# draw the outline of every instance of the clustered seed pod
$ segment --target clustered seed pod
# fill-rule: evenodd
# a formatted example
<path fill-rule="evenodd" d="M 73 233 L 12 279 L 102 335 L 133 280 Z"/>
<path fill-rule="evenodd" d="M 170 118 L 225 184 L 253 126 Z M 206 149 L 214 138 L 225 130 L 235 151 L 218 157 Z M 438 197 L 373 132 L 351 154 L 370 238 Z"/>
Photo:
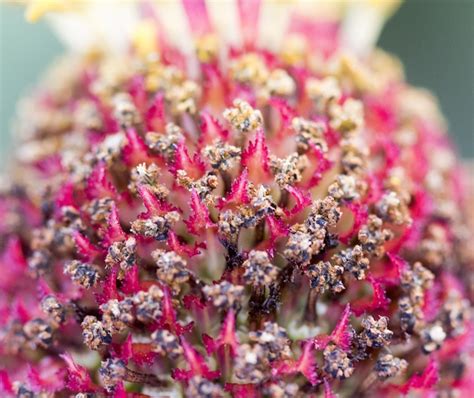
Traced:
<path fill-rule="evenodd" d="M 144 16 L 126 52 L 102 52 L 63 59 L 20 111 L 17 137 L 21 137 L 10 180 L 0 186 L 0 368 L 0 396 L 150 397 L 159 396 L 214 397 L 335 397 L 420 395 L 469 396 L 473 372 L 472 325 L 474 258 L 471 247 L 474 229 L 469 183 L 455 157 L 433 98 L 406 83 L 398 61 L 377 49 L 361 56 L 341 50 L 342 23 L 291 13 L 290 32 L 281 42 L 265 47 L 255 37 L 260 2 L 238 1 L 243 37 L 229 48 L 212 25 L 204 0 L 182 2 L 189 19 L 196 55 L 168 40 L 154 6 L 144 1 L 140 9 Z"/>

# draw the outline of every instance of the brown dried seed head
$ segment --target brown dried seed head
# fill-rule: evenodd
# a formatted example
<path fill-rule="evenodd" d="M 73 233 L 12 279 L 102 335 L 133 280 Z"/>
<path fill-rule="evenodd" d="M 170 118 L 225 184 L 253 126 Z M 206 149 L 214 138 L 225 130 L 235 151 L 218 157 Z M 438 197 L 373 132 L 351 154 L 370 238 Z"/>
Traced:
<path fill-rule="evenodd" d="M 293 95 L 296 89 L 296 85 L 293 79 L 286 71 L 286 70 L 277 68 L 271 71 L 268 77 L 265 85 L 262 90 L 265 97 L 274 96 L 280 96 L 284 97 Z"/>
<path fill-rule="evenodd" d="M 100 321 L 96 317 L 88 315 L 86 316 L 81 324 L 83 330 L 82 334 L 84 342 L 91 350 L 98 350 L 101 346 L 110 344 L 112 341 L 112 337 L 110 331 L 106 329 L 105 325 Z"/>
<path fill-rule="evenodd" d="M 388 345 L 394 333 L 388 329 L 388 318 L 383 316 L 376 320 L 371 316 L 369 316 L 362 320 L 362 326 L 364 329 L 362 333 L 361 332 L 361 337 L 367 346 L 370 347 L 379 348 Z"/>
<path fill-rule="evenodd" d="M 225 110 L 223 114 L 224 118 L 233 126 L 233 128 L 241 133 L 246 133 L 257 130 L 263 123 L 263 118 L 261 112 L 252 108 L 251 105 L 244 101 L 239 99 L 235 99 L 233 103 L 233 107 Z"/>
<path fill-rule="evenodd" d="M 118 384 L 123 381 L 126 374 L 126 369 L 125 362 L 120 359 L 114 358 L 109 358 L 104 361 L 102 361 L 99 370 L 99 374 L 102 381 L 105 387 L 108 392 L 113 392 Z"/>
<path fill-rule="evenodd" d="M 122 332 L 126 327 L 134 322 L 133 309 L 133 302 L 131 298 L 127 297 L 120 301 L 116 299 L 112 299 L 105 303 L 100 306 L 100 309 L 103 313 L 102 317 L 102 321 L 107 330 L 110 330 L 114 332 Z"/>
<path fill-rule="evenodd" d="M 411 218 L 409 214 L 409 210 L 407 204 L 403 198 L 393 191 L 388 191 L 390 192 L 385 193 L 380 200 L 376 205 L 377 213 L 383 220 L 396 225 L 407 224 L 411 223 Z"/>
<path fill-rule="evenodd" d="M 169 162 L 173 161 L 175 155 L 176 149 L 179 143 L 184 140 L 184 136 L 182 131 L 180 127 L 172 123 L 168 123 L 165 129 L 165 133 L 148 132 L 145 137 L 146 144 L 151 150 L 159 154 L 166 160 Z"/>
<path fill-rule="evenodd" d="M 357 180 L 353 176 L 341 174 L 337 176 L 337 177 L 335 182 L 331 184 L 328 188 L 328 192 L 330 196 L 339 201 L 340 200 L 351 201 L 359 198 L 360 194 L 359 185 L 358 187 Z"/>
<path fill-rule="evenodd" d="M 171 211 L 162 216 L 154 216 L 150 218 L 143 219 L 139 218 L 131 223 L 131 231 L 135 234 L 153 238 L 159 241 L 167 240 L 169 231 L 173 225 L 179 221 L 180 217 L 179 213 L 175 211 Z"/>
<path fill-rule="evenodd" d="M 57 324 L 61 324 L 65 321 L 66 315 L 66 311 L 64 307 L 58 300 L 54 295 L 48 295 L 43 298 L 41 302 L 41 308 L 50 318 L 53 321 Z"/>
<path fill-rule="evenodd" d="M 44 319 L 36 318 L 29 321 L 23 326 L 23 330 L 24 334 L 29 341 L 29 343 L 33 349 L 37 347 L 48 348 L 52 343 L 52 328 Z"/>
<path fill-rule="evenodd" d="M 408 366 L 407 361 L 393 356 L 390 352 L 385 352 L 380 354 L 375 365 L 374 369 L 377 374 L 378 378 L 385 379 L 397 376 L 405 372 Z"/>
<path fill-rule="evenodd" d="M 244 220 L 240 214 L 231 210 L 227 210 L 219 214 L 218 228 L 218 232 L 220 236 L 229 242 L 235 243 L 237 242 L 240 231 L 244 224 Z"/>
<path fill-rule="evenodd" d="M 128 93 L 120 93 L 115 95 L 113 99 L 114 115 L 115 119 L 120 123 L 121 127 L 125 129 L 133 127 L 139 124 L 141 121 L 140 115 L 133 102 L 133 100 Z"/>
<path fill-rule="evenodd" d="M 244 286 L 235 285 L 227 281 L 223 281 L 218 284 L 208 285 L 203 288 L 203 292 L 207 298 L 211 300 L 214 306 L 221 309 L 235 308 L 241 305 L 242 300 L 244 292 Z"/>
<path fill-rule="evenodd" d="M 252 53 L 248 53 L 241 56 L 232 62 L 230 66 L 230 75 L 232 79 L 240 83 L 247 84 L 254 86 L 260 86 L 264 84 L 268 77 L 268 70 L 262 58 L 258 54 Z"/>
<path fill-rule="evenodd" d="M 344 134 L 350 133 L 359 129 L 363 126 L 364 122 L 363 105 L 361 101 L 349 98 L 341 105 L 335 103 L 331 104 L 329 110 L 331 127 Z"/>
<path fill-rule="evenodd" d="M 236 378 L 243 383 L 259 383 L 264 380 L 269 371 L 268 362 L 266 356 L 266 352 L 261 345 L 257 344 L 252 345 L 248 344 L 242 344 L 238 347 L 237 356 L 235 359 L 234 372 Z"/>
<path fill-rule="evenodd" d="M 268 253 L 264 251 L 259 251 L 253 250 L 249 252 L 247 260 L 243 264 L 244 271 L 243 278 L 245 282 L 251 284 L 256 287 L 264 286 L 268 286 L 276 280 L 279 270 L 276 266 L 272 264 L 268 256 Z"/>
<path fill-rule="evenodd" d="M 257 331 L 249 333 L 249 340 L 258 344 L 263 349 L 266 354 L 266 359 L 270 361 L 282 360 L 291 358 L 292 353 L 291 351 L 289 338 L 285 329 L 274 322 L 267 321 L 263 326 L 263 328 Z"/>
<path fill-rule="evenodd" d="M 224 391 L 220 385 L 212 382 L 200 376 L 193 376 L 189 381 L 185 392 L 185 396 L 189 398 L 199 397 L 214 398 L 221 398 L 225 396 Z"/>
<path fill-rule="evenodd" d="M 135 294 L 132 298 L 136 311 L 136 316 L 139 321 L 146 323 L 152 322 L 156 320 L 161 316 L 162 312 L 162 304 L 161 304 L 164 294 L 162 290 L 156 285 L 152 285 L 147 291 L 141 291 Z"/>
<path fill-rule="evenodd" d="M 319 122 L 316 122 L 299 117 L 295 117 L 292 121 L 292 129 L 297 133 L 296 139 L 299 151 L 305 152 L 312 146 L 316 147 L 323 153 L 327 152 L 328 148 L 326 141 L 324 138 L 325 128 L 323 124 Z"/>
<path fill-rule="evenodd" d="M 325 349 L 323 353 L 324 359 L 324 371 L 332 377 L 340 380 L 345 379 L 351 376 L 354 371 L 354 368 L 352 362 L 345 351 L 330 343 Z"/>
<path fill-rule="evenodd" d="M 233 167 L 240 161 L 241 152 L 241 148 L 231 145 L 218 140 L 216 143 L 207 146 L 203 148 L 202 153 L 203 157 L 207 159 L 212 168 L 223 171 L 225 171 Z"/>
<path fill-rule="evenodd" d="M 293 185 L 298 182 L 302 180 L 302 173 L 308 164 L 308 158 L 304 155 L 299 155 L 298 153 L 294 153 L 282 159 L 277 157 L 273 155 L 270 155 L 270 167 L 272 171 L 275 176 L 275 181 L 280 187 L 284 189 L 288 185 Z"/>
<path fill-rule="evenodd" d="M 153 351 L 158 353 L 163 356 L 167 356 L 173 359 L 177 358 L 182 354 L 183 350 L 179 341 L 177 337 L 167 330 L 165 329 L 159 329 L 152 333 L 151 338 L 152 339 Z"/>
<path fill-rule="evenodd" d="M 111 267 L 118 264 L 121 270 L 125 272 L 131 268 L 135 264 L 136 260 L 136 249 L 137 243 L 135 237 L 130 237 L 125 241 L 114 242 L 109 248 L 107 256 L 105 262 L 108 267 Z"/>
<path fill-rule="evenodd" d="M 372 214 L 368 218 L 367 224 L 361 227 L 358 233 L 358 239 L 366 256 L 380 258 L 384 253 L 384 244 L 393 237 L 393 233 L 389 230 L 383 228 L 383 221 L 378 217 Z"/>
<path fill-rule="evenodd" d="M 422 340 L 423 346 L 422 344 L 422 349 L 424 353 L 429 354 L 439 349 L 447 336 L 443 328 L 440 323 L 436 323 L 422 330 L 420 334 Z"/>
<path fill-rule="evenodd" d="M 327 77 L 321 80 L 314 78 L 307 78 L 305 89 L 306 93 L 311 100 L 315 102 L 316 107 L 321 111 L 326 109 L 327 105 L 334 102 L 338 101 L 342 94 L 341 90 L 337 81 L 334 77 Z"/>
<path fill-rule="evenodd" d="M 73 281 L 77 284 L 85 288 L 90 288 L 95 286 L 99 280 L 100 276 L 98 269 L 94 265 L 86 263 L 77 260 L 73 260 L 65 264 L 64 269 L 64 273 L 70 276 Z"/>
<path fill-rule="evenodd" d="M 172 85 L 169 90 L 167 90 L 165 97 L 170 102 L 172 114 L 179 115 L 186 113 L 193 114 L 197 113 L 197 104 L 196 102 L 200 94 L 200 90 L 198 85 L 194 81 L 186 80 L 180 84 Z"/>
<path fill-rule="evenodd" d="M 317 289 L 321 292 L 328 290 L 334 293 L 339 293 L 346 288 L 345 287 L 341 279 L 345 269 L 343 267 L 332 263 L 328 261 L 321 261 L 316 264 L 311 264 L 305 269 L 304 273 L 309 279 L 311 288 Z"/>
<path fill-rule="evenodd" d="M 35 250 L 32 254 L 28 259 L 28 266 L 32 273 L 36 276 L 40 276 L 44 274 L 50 270 L 51 264 L 52 259 L 51 254 L 48 250 Z"/>
<path fill-rule="evenodd" d="M 356 279 L 360 280 L 365 279 L 366 275 L 366 271 L 368 270 L 370 263 L 370 259 L 366 258 L 362 249 L 361 245 L 357 245 L 352 248 L 342 250 L 338 253 L 334 254 L 331 259 L 334 264 L 342 267 L 347 271 L 351 273 Z"/>
<path fill-rule="evenodd" d="M 190 278 L 190 273 L 187 268 L 186 261 L 176 253 L 172 251 L 167 252 L 159 249 L 152 252 L 152 256 L 156 263 L 157 267 L 156 275 L 159 280 L 170 286 L 175 293 L 179 293 L 182 287 Z"/>

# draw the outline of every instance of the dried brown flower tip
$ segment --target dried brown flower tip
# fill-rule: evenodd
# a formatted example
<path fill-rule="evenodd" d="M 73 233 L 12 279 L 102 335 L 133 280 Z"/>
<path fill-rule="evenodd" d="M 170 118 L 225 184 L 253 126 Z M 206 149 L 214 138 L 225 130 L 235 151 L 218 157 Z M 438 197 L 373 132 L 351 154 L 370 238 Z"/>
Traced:
<path fill-rule="evenodd" d="M 259 383 L 265 379 L 269 367 L 265 366 L 267 362 L 265 350 L 258 344 L 251 345 L 247 344 L 241 344 L 238 348 L 234 368 L 234 373 L 237 380 L 244 383 Z"/>
<path fill-rule="evenodd" d="M 25 337 L 29 340 L 28 342 L 32 349 L 34 349 L 38 347 L 47 348 L 52 344 L 52 328 L 44 319 L 36 318 L 29 321 L 23 326 L 23 330 Z"/>
<path fill-rule="evenodd" d="M 83 100 L 79 101 L 75 110 L 74 111 L 74 123 L 77 128 L 81 130 L 88 131 L 101 131 L 103 127 L 103 120 L 101 115 L 98 109 L 96 104 L 91 100 Z"/>
<path fill-rule="evenodd" d="M 140 115 L 134 104 L 131 96 L 127 93 L 120 93 L 115 95 L 113 99 L 114 115 L 115 119 L 120 123 L 121 127 L 125 129 L 133 127 L 140 124 L 141 120 Z"/>
<path fill-rule="evenodd" d="M 223 114 L 224 118 L 233 126 L 233 128 L 241 133 L 247 133 L 251 131 L 254 131 L 261 127 L 263 123 L 263 118 L 261 112 L 252 108 L 251 105 L 244 101 L 239 99 L 235 99 L 233 103 L 233 107 L 225 110 Z"/>
<path fill-rule="evenodd" d="M 313 255 L 317 254 L 323 248 L 326 231 L 322 228 L 314 233 L 311 233 L 306 230 L 306 227 L 300 224 L 293 227 L 285 247 L 284 254 L 288 261 L 295 263 L 302 267 L 309 264 Z"/>
<path fill-rule="evenodd" d="M 161 303 L 164 296 L 163 292 L 157 285 L 153 285 L 146 291 L 141 291 L 135 294 L 132 298 L 136 311 L 136 316 L 138 320 L 144 323 L 152 322 L 162 315 L 162 307 Z"/>
<path fill-rule="evenodd" d="M 276 323 L 266 321 L 263 326 L 263 329 L 249 333 L 249 340 L 259 345 L 263 349 L 266 354 L 266 359 L 271 362 L 278 360 L 291 358 L 292 353 L 290 347 L 290 341 L 285 329 Z"/>
<path fill-rule="evenodd" d="M 180 84 L 172 85 L 170 89 L 166 93 L 166 99 L 170 102 L 171 108 L 172 113 L 178 115 L 185 114 L 183 113 L 195 114 L 197 110 L 197 104 L 196 102 L 200 94 L 200 90 L 198 85 L 194 81 L 190 80 L 186 80 Z"/>
<path fill-rule="evenodd" d="M 105 325 L 94 316 L 89 315 L 84 318 L 81 324 L 83 330 L 82 334 L 84 343 L 92 350 L 98 350 L 101 346 L 110 344 L 112 341 L 112 337 L 110 332 L 106 329 Z"/>
<path fill-rule="evenodd" d="M 218 185 L 219 180 L 217 176 L 214 171 L 207 172 L 204 176 L 196 180 L 194 180 L 188 176 L 185 170 L 178 170 L 176 179 L 177 183 L 185 188 L 190 191 L 195 190 L 200 198 L 207 204 L 214 204 L 214 196 L 210 194 Z"/>
<path fill-rule="evenodd" d="M 384 250 L 383 246 L 386 242 L 392 238 L 393 234 L 390 230 L 383 228 L 383 223 L 381 219 L 375 215 L 371 214 L 368 219 L 367 224 L 361 227 L 358 234 L 358 238 L 363 250 L 367 256 L 372 256 L 378 258 L 384 254 Z"/>
<path fill-rule="evenodd" d="M 282 159 L 277 157 L 273 155 L 270 155 L 270 167 L 272 171 L 275 176 L 275 181 L 280 187 L 284 189 L 288 185 L 293 185 L 301 180 L 303 170 L 308 166 L 308 160 L 306 155 L 299 155 L 298 153 L 294 153 Z"/>
<path fill-rule="evenodd" d="M 66 315 L 66 310 L 62 304 L 58 300 L 55 296 L 51 295 L 47 295 L 42 299 L 41 304 L 41 308 L 50 318 L 53 321 L 57 324 L 61 324 L 65 321 Z"/>
<path fill-rule="evenodd" d="M 204 287 L 203 291 L 206 297 L 211 300 L 214 306 L 221 309 L 236 308 L 240 306 L 243 297 L 244 291 L 244 286 L 235 285 L 227 281 L 223 281 L 218 284 L 209 285 Z"/>
<path fill-rule="evenodd" d="M 169 190 L 165 185 L 158 183 L 158 181 L 161 172 L 159 167 L 154 163 L 149 165 L 142 163 L 132 169 L 131 176 L 131 181 L 128 186 L 129 190 L 137 195 L 139 185 L 146 185 L 154 195 L 155 194 L 161 201 L 169 195 Z"/>
<path fill-rule="evenodd" d="M 237 243 L 239 233 L 244 224 L 244 221 L 241 215 L 231 210 L 227 210 L 219 214 L 218 229 L 219 235 L 224 239 L 229 242 L 233 243 Z"/>
<path fill-rule="evenodd" d="M 189 398 L 197 397 L 216 398 L 221 398 L 225 396 L 224 391 L 220 385 L 212 382 L 200 376 L 193 376 L 189 381 L 185 392 L 185 396 Z"/>
<path fill-rule="evenodd" d="M 380 354 L 375 365 L 374 369 L 380 379 L 385 379 L 397 376 L 405 372 L 407 368 L 408 364 L 406 360 L 395 357 L 389 352 L 385 352 Z"/>
<path fill-rule="evenodd" d="M 241 152 L 240 148 L 221 141 L 217 141 L 216 143 L 207 146 L 203 148 L 202 153 L 203 157 L 207 159 L 212 168 L 219 170 L 224 171 L 228 170 L 235 166 L 240 160 Z"/>
<path fill-rule="evenodd" d="M 137 219 L 131 223 L 131 229 L 132 233 L 146 237 L 154 238 L 159 241 L 167 240 L 169 231 L 172 226 L 180 220 L 180 214 L 176 211 L 171 211 L 162 216 L 154 216 L 149 218 L 143 219 Z"/>
<path fill-rule="evenodd" d="M 73 281 L 77 284 L 85 288 L 90 288 L 96 285 L 100 277 L 98 269 L 94 265 L 86 263 L 77 260 L 73 260 L 65 264 L 64 269 L 64 273 L 70 276 Z"/>
<path fill-rule="evenodd" d="M 243 277 L 246 283 L 248 283 L 256 287 L 264 286 L 268 286 L 275 281 L 279 272 L 279 268 L 272 264 L 270 260 L 267 252 L 253 250 L 249 252 L 247 260 L 243 264 L 244 272 Z"/>
<path fill-rule="evenodd" d="M 99 374 L 101 379 L 104 386 L 108 392 L 113 392 L 118 384 L 122 382 L 127 373 L 126 369 L 125 362 L 120 359 L 114 358 L 109 358 L 104 361 L 102 361 L 99 370 Z"/>
<path fill-rule="evenodd" d="M 384 194 L 376 206 L 378 216 L 382 218 L 385 221 L 396 225 L 407 224 L 411 223 L 411 219 L 407 205 L 407 204 L 403 198 L 399 196 L 396 192 L 391 191 Z"/>
<path fill-rule="evenodd" d="M 295 81 L 293 79 L 284 69 L 275 69 L 270 72 L 265 85 L 263 89 L 262 89 L 264 97 L 277 96 L 285 97 L 286 96 L 290 96 L 294 94 L 296 87 Z"/>
<path fill-rule="evenodd" d="M 297 384 L 293 383 L 286 383 L 282 381 L 274 382 L 263 388 L 263 391 L 266 396 L 273 398 L 291 398 L 296 397 L 300 389 Z"/>
<path fill-rule="evenodd" d="M 364 125 L 363 105 L 361 101 L 350 98 L 348 99 L 341 105 L 333 103 L 329 109 L 331 119 L 330 122 L 331 127 L 337 130 L 343 134 L 349 133 L 359 129 Z"/>
<path fill-rule="evenodd" d="M 105 303 L 100 306 L 100 309 L 103 313 L 102 317 L 102 321 L 108 330 L 115 332 L 120 332 L 124 330 L 127 325 L 131 325 L 134 321 L 133 310 L 133 302 L 131 298 L 128 297 L 120 301 L 116 299 L 112 299 Z"/>
<path fill-rule="evenodd" d="M 178 293 L 183 285 L 190 279 L 190 272 L 188 271 L 186 261 L 176 253 L 172 251 L 167 252 L 159 249 L 152 252 L 152 256 L 156 263 L 157 267 L 156 273 L 158 280 L 167 284 L 172 288 L 173 292 Z"/>
<path fill-rule="evenodd" d="M 335 102 L 339 100 L 342 94 L 338 81 L 333 77 L 327 77 L 321 80 L 314 78 L 307 78 L 305 89 L 306 93 L 311 100 L 315 102 L 315 104 L 319 111 L 325 110 L 329 104 Z"/>
<path fill-rule="evenodd" d="M 344 268 L 338 265 L 332 264 L 328 261 L 321 261 L 316 264 L 310 264 L 305 270 L 305 274 L 310 280 L 310 288 L 317 289 L 322 293 L 328 290 L 334 293 L 339 293 L 346 288 L 345 287 L 341 279 L 344 272 Z"/>
<path fill-rule="evenodd" d="M 262 58 L 257 53 L 248 53 L 242 55 L 231 63 L 230 68 L 230 77 L 237 82 L 254 86 L 259 86 L 263 85 L 268 77 L 268 70 Z"/>
<path fill-rule="evenodd" d="M 323 353 L 324 361 L 324 371 L 328 374 L 333 378 L 341 380 L 350 377 L 354 371 L 354 366 L 353 368 L 352 362 L 345 351 L 339 348 L 333 344 L 329 344 L 325 349 Z"/>
<path fill-rule="evenodd" d="M 388 345 L 393 335 L 392 331 L 388 329 L 388 318 L 383 316 L 376 320 L 371 316 L 366 317 L 368 318 L 363 319 L 361 324 L 364 329 L 361 334 L 361 337 L 365 343 L 369 347 L 378 348 L 383 347 Z"/>
<path fill-rule="evenodd" d="M 328 148 L 326 141 L 324 137 L 325 130 L 325 126 L 320 122 L 316 122 L 299 117 L 295 117 L 292 121 L 292 127 L 297 134 L 296 139 L 299 152 L 306 152 L 309 148 L 313 146 L 319 149 L 323 153 L 327 152 Z"/>
<path fill-rule="evenodd" d="M 151 336 L 153 348 L 153 351 L 159 353 L 160 355 L 169 357 L 175 359 L 182 354 L 183 350 L 179 341 L 177 337 L 166 329 L 159 329 L 152 333 Z"/>
<path fill-rule="evenodd" d="M 91 219 L 94 224 L 105 225 L 108 219 L 113 201 L 111 198 L 102 198 L 100 199 L 96 199 L 91 201 L 86 205 L 84 207 L 85 210 L 91 218 Z"/>
<path fill-rule="evenodd" d="M 356 279 L 360 280 L 365 279 L 366 275 L 366 271 L 368 270 L 370 263 L 370 259 L 366 258 L 361 246 L 357 245 L 352 248 L 342 250 L 338 253 L 334 254 L 331 260 L 337 266 L 343 267 L 347 271 L 351 273 Z"/>
<path fill-rule="evenodd" d="M 419 318 L 418 316 L 418 311 L 416 311 L 411 302 L 409 297 L 403 297 L 399 299 L 400 322 L 402 330 L 411 335 L 418 327 Z"/>
<path fill-rule="evenodd" d="M 125 241 L 119 241 L 115 242 L 109 247 L 107 256 L 105 262 L 108 267 L 112 267 L 114 265 L 119 265 L 121 271 L 125 272 L 131 268 L 135 264 L 136 260 L 136 249 L 137 243 L 135 237 L 130 237 Z"/>
<path fill-rule="evenodd" d="M 153 151 L 161 155 L 165 159 L 169 162 L 173 161 L 175 155 L 176 149 L 179 143 L 184 140 L 184 136 L 182 131 L 180 127 L 172 123 L 168 123 L 165 128 L 165 133 L 148 132 L 145 137 L 146 143 L 149 148 Z"/>
<path fill-rule="evenodd" d="M 423 267 L 421 263 L 417 262 L 413 265 L 413 268 L 407 270 L 401 274 L 401 282 L 402 286 L 409 294 L 410 299 L 413 304 L 419 306 L 423 304 L 424 296 L 424 291 L 432 286 L 434 278 L 434 274 L 430 271 L 424 267 Z"/>
<path fill-rule="evenodd" d="M 447 336 L 441 324 L 437 323 L 422 330 L 420 334 L 421 339 L 423 344 L 422 349 L 425 354 L 429 354 L 439 349 Z"/>
<path fill-rule="evenodd" d="M 444 325 L 447 331 L 449 331 L 450 335 L 458 336 L 465 332 L 465 325 L 467 325 L 471 317 L 469 300 L 463 298 L 459 295 L 455 294 L 449 294 L 449 295 L 443 307 L 442 317 Z"/>
<path fill-rule="evenodd" d="M 51 253 L 47 250 L 35 250 L 32 254 L 28 259 L 28 266 L 31 271 L 33 275 L 37 277 L 43 275 L 48 272 L 51 266 L 51 258 L 52 260 Z"/>
<path fill-rule="evenodd" d="M 338 200 L 352 201 L 360 197 L 360 188 L 356 179 L 353 176 L 341 174 L 337 176 L 337 177 L 335 182 L 328 187 L 328 191 L 329 195 Z"/>

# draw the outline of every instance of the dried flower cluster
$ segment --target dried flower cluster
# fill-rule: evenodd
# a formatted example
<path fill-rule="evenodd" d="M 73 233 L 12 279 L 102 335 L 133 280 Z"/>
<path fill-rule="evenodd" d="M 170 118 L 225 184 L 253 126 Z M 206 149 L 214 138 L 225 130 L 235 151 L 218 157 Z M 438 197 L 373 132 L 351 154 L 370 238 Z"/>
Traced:
<path fill-rule="evenodd" d="M 431 96 L 406 85 L 397 61 L 377 50 L 362 61 L 337 52 L 337 34 L 328 53 L 317 45 L 309 51 L 301 51 L 304 33 L 285 42 L 280 52 L 269 52 L 249 44 L 230 50 L 223 62 L 218 56 L 216 37 L 200 33 L 197 42 L 198 72 L 187 75 L 185 57 L 164 42 L 144 57 L 139 43 L 120 59 L 104 54 L 66 60 L 53 71 L 51 79 L 24 105 L 18 134 L 22 137 L 12 183 L 3 185 L 0 197 L 0 367 L 0 391 L 19 397 L 156 397 L 333 397 L 396 396 L 407 392 L 465 397 L 473 383 L 472 312 L 473 287 L 472 219 L 468 218 L 469 193 Z"/>

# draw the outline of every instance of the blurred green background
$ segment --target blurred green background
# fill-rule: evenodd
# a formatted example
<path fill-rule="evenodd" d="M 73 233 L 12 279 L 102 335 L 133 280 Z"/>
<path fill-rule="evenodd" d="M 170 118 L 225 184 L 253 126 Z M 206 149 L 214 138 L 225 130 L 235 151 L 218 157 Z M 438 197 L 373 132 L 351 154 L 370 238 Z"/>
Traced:
<path fill-rule="evenodd" d="M 408 0 L 402 6 L 396 15 L 388 22 L 378 43 L 381 47 L 398 55 L 404 63 L 408 80 L 412 84 L 429 88 L 438 96 L 443 110 L 449 122 L 452 135 L 463 157 L 474 157 L 474 0 Z M 31 25 L 24 21 L 22 8 L 0 4 L 0 169 L 11 146 L 11 121 L 14 115 L 16 102 L 38 79 L 52 59 L 63 50 L 44 22 Z"/>

